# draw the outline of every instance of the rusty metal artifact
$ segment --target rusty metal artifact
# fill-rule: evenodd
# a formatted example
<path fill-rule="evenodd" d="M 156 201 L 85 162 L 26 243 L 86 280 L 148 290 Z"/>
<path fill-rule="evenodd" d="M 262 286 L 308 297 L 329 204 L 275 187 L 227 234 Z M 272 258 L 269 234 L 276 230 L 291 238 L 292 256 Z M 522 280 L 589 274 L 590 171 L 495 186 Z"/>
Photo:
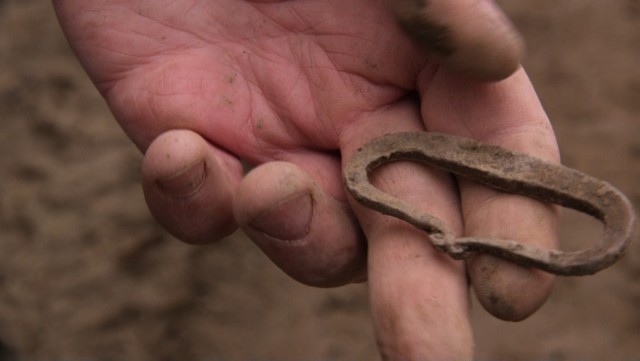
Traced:
<path fill-rule="evenodd" d="M 346 187 L 358 202 L 374 210 L 404 220 L 428 233 L 430 241 L 436 249 L 445 252 L 455 259 L 462 259 L 475 252 L 489 253 L 524 266 L 533 267 L 559 275 L 572 276 L 593 274 L 613 264 L 621 257 L 631 241 L 637 228 L 634 209 L 627 198 L 610 184 L 569 168 L 473 140 L 445 134 L 424 132 L 389 134 L 375 139 L 358 150 L 345 166 L 344 173 Z M 467 237 L 457 238 L 442 221 L 374 187 L 369 181 L 368 174 L 384 163 L 406 160 L 430 164 L 457 175 L 463 176 L 501 191 L 527 196 L 541 201 L 553 203 L 588 214 L 600 220 L 604 224 L 603 238 L 592 248 L 569 252 L 539 248 L 512 240 Z"/>

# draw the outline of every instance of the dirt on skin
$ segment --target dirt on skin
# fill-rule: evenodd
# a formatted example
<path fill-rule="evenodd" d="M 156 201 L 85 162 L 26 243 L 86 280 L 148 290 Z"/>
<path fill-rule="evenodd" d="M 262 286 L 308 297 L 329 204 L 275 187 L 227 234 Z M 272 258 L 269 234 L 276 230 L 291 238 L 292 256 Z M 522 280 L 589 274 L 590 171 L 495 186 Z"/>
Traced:
<path fill-rule="evenodd" d="M 58 27 L 50 3 L 45 0 L 0 0 L 0 361 L 13 360 L 371 360 L 378 359 L 368 310 L 366 285 L 354 285 L 337 289 L 315 289 L 295 283 L 273 265 L 240 233 L 210 246 L 196 247 L 181 244 L 158 227 L 146 210 L 140 185 L 141 155 L 124 135 L 70 51 Z M 525 64 L 556 130 L 565 164 L 606 180 L 623 190 L 640 209 L 640 3 L 636 0 L 513 0 L 501 2 L 527 40 L 528 54 Z M 640 251 L 636 242 L 618 265 L 589 278 L 560 278 L 549 300 L 539 312 L 521 323 L 506 323 L 492 318 L 474 301 L 472 313 L 479 360 L 640 360 Z M 584 217 L 567 211 L 563 220 L 562 236 L 566 248 L 577 249 L 598 238 L 600 226 Z"/>

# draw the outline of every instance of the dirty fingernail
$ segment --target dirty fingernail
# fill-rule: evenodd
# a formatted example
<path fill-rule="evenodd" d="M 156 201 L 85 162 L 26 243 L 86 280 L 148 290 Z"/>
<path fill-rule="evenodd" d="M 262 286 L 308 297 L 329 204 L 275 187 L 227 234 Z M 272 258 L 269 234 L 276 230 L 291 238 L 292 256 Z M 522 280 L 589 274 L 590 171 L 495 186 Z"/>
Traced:
<path fill-rule="evenodd" d="M 309 193 L 305 192 L 292 195 L 255 217 L 248 225 L 254 229 L 276 239 L 289 241 L 302 239 L 309 233 L 313 211 L 313 200 Z"/>
<path fill-rule="evenodd" d="M 166 194 L 177 197 L 186 197 L 191 195 L 198 191 L 204 182 L 206 175 L 206 162 L 202 160 L 174 174 L 167 177 L 158 178 L 156 181 L 158 185 Z"/>

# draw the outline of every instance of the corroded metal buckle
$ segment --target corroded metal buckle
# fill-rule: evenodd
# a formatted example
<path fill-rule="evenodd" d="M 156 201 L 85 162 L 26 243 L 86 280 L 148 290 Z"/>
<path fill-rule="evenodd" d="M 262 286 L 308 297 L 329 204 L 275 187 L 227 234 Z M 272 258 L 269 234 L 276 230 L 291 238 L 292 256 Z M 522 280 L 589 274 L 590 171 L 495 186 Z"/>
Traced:
<path fill-rule="evenodd" d="M 455 259 L 463 259 L 471 253 L 478 252 L 488 253 L 524 266 L 533 267 L 559 275 L 572 276 L 593 274 L 613 264 L 621 257 L 631 241 L 637 228 L 634 209 L 628 199 L 610 184 L 569 168 L 473 140 L 444 134 L 423 132 L 390 134 L 377 138 L 360 148 L 348 162 L 344 170 L 344 179 L 348 190 L 359 203 L 385 214 L 404 220 L 428 233 L 430 241 L 438 250 L 445 252 Z M 458 239 L 441 220 L 422 212 L 403 201 L 382 191 L 370 184 L 368 174 L 383 164 L 401 160 L 416 161 L 436 166 L 452 173 L 463 176 L 496 189 L 556 204 L 588 214 L 600 220 L 604 226 L 603 238 L 592 248 L 571 252 L 533 247 L 513 240 L 467 237 Z"/>

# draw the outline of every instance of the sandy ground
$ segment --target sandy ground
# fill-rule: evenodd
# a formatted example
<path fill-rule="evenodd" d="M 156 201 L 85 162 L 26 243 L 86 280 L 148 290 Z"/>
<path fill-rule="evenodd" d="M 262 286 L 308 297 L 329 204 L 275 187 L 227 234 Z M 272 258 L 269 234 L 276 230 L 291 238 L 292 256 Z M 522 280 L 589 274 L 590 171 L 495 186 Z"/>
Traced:
<path fill-rule="evenodd" d="M 327 290 L 302 286 L 284 276 L 241 233 L 207 247 L 191 247 L 176 241 L 157 226 L 146 209 L 139 184 L 141 156 L 122 133 L 69 50 L 47 0 L 0 0 L 0 360 L 274 360 L 377 360 L 368 312 L 366 284 Z M 616 184 L 640 207 L 640 4 L 638 0 L 514 0 L 502 2 L 527 39 L 529 50 L 526 65 L 557 131 L 565 164 Z M 636 243 L 620 264 L 593 277 L 560 279 L 548 303 L 535 315 L 522 323 L 505 323 L 491 318 L 475 303 L 473 308 L 478 360 L 640 360 L 640 251 Z M 598 225 L 583 217 L 568 212 L 562 230 L 567 247 L 575 249 L 598 236 Z"/>

